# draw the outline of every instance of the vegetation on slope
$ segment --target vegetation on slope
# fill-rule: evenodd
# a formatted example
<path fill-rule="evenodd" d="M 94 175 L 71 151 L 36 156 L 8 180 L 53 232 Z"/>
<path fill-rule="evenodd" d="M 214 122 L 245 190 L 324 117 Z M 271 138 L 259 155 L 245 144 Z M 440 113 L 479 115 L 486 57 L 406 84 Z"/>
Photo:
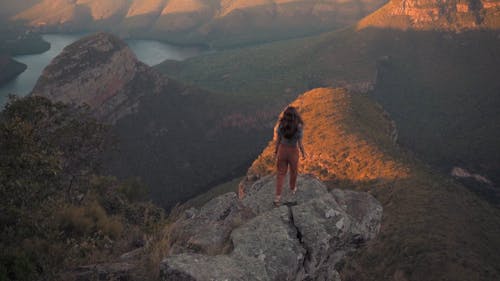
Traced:
<path fill-rule="evenodd" d="M 301 96 L 291 104 L 297 106 L 305 122 L 304 145 L 311 157 L 300 163 L 300 172 L 310 173 L 326 181 L 330 187 L 350 188 L 370 192 L 384 205 L 384 215 L 381 230 L 377 238 L 369 242 L 353 254 L 338 268 L 344 280 L 481 280 L 497 280 L 500 276 L 500 257 L 497 252 L 500 242 L 500 211 L 451 179 L 435 172 L 393 143 L 392 125 L 386 114 L 366 96 L 349 94 L 344 90 L 316 89 Z M 274 140 L 268 146 L 250 168 L 246 182 L 275 171 L 273 156 Z"/>
<path fill-rule="evenodd" d="M 0 280 L 55 280 L 62 273 L 77 266 L 109 261 L 118 255 L 131 250 L 143 243 L 145 235 L 152 235 L 161 224 L 164 211 L 144 201 L 146 193 L 141 184 L 134 180 L 121 182 L 112 177 L 100 174 L 101 153 L 110 146 L 112 139 L 109 135 L 107 127 L 91 119 L 84 107 L 79 108 L 51 102 L 41 97 L 29 97 L 10 101 L 0 116 L 0 249 Z"/>

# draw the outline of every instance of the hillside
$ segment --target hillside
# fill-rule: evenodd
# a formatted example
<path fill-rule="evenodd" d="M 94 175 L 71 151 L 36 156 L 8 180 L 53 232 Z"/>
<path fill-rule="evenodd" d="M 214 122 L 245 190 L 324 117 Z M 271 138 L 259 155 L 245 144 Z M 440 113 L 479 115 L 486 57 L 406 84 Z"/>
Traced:
<path fill-rule="evenodd" d="M 384 112 L 364 95 L 353 95 L 343 90 L 315 89 L 300 96 L 292 105 L 297 106 L 305 122 L 304 145 L 310 156 L 306 161 L 300 163 L 300 170 L 325 180 L 330 188 L 344 188 L 367 191 L 382 203 L 384 211 L 380 233 L 373 241 L 368 242 L 337 267 L 343 280 L 497 280 L 500 276 L 500 257 L 496 250 L 500 245 L 500 215 L 499 211 L 453 180 L 434 172 L 393 143 L 392 125 Z M 242 185 L 247 193 L 252 191 L 251 184 L 275 171 L 272 158 L 273 140 L 251 166 Z M 308 185 L 298 185 L 298 192 L 308 193 Z"/>
<path fill-rule="evenodd" d="M 72 280 L 97 276 L 109 278 L 118 273 L 129 278 L 137 264 L 119 257 L 144 245 L 153 236 L 158 228 L 163 227 L 163 210 L 146 201 L 144 186 L 136 180 L 120 181 L 104 172 L 101 167 L 104 150 L 112 144 L 109 127 L 98 122 L 90 116 L 84 107 L 51 102 L 45 98 L 30 95 L 29 97 L 11 99 L 0 113 L 0 226 L 0 280 Z"/>
<path fill-rule="evenodd" d="M 167 209 L 204 191 L 211 186 L 243 174 L 246 168 L 256 156 L 265 143 L 265 137 L 272 128 L 265 122 L 274 112 L 272 106 L 261 106 L 257 113 L 241 107 L 242 102 L 236 98 L 185 85 L 167 77 L 138 61 L 126 44 L 113 35 L 98 33 L 84 38 L 65 48 L 44 71 L 31 94 L 67 103 L 87 104 L 91 113 L 101 121 L 113 124 L 112 129 L 119 141 L 117 150 L 107 150 L 106 168 L 113 174 L 122 178 L 139 177 L 151 188 L 151 199 Z"/>
<path fill-rule="evenodd" d="M 26 70 L 27 66 L 26 65 L 16 61 L 9 57 L 0 55 L 0 86 L 9 81 L 13 79 L 18 75 Z"/>
<path fill-rule="evenodd" d="M 226 47 L 270 41 L 316 33 L 352 24 L 384 4 L 385 0 L 354 0 L 342 1 L 334 0 L 320 1 L 301 0 L 293 1 L 273 0 L 267 1 L 255 0 L 251 1 L 245 0 L 232 1 L 218 0 L 211 1 L 187 0 L 118 0 L 108 1 L 86 0 L 73 1 L 57 0 L 42 0 L 34 1 L 23 0 L 21 4 L 1 3 L 7 7 L 13 20 L 24 22 L 35 29 L 46 31 L 107 30 L 127 36 L 156 38 L 183 44 L 201 44 L 219 47 Z"/>
<path fill-rule="evenodd" d="M 293 100 L 300 93 L 312 88 L 324 86 L 343 87 L 356 92 L 367 92 L 388 111 L 399 129 L 399 144 L 416 152 L 424 159 L 448 174 L 455 165 L 485 176 L 498 185 L 500 181 L 499 168 L 500 143 L 499 127 L 500 84 L 494 75 L 500 72 L 500 41 L 496 30 L 463 28 L 458 32 L 437 26 L 434 30 L 425 30 L 413 27 L 403 30 L 369 27 L 361 29 L 354 27 L 310 37 L 267 44 L 259 46 L 221 52 L 180 62 L 167 61 L 156 68 L 178 80 L 217 92 L 225 92 L 246 100 L 249 107 L 258 107 L 259 103 L 279 104 Z M 382 19 L 393 17 L 383 15 L 388 9 L 383 8 L 373 14 Z"/>

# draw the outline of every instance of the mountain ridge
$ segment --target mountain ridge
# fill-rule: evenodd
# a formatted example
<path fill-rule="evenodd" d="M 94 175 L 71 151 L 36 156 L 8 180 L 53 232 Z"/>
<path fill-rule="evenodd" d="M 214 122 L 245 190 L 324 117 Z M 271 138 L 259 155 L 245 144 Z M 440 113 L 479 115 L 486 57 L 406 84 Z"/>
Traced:
<path fill-rule="evenodd" d="M 358 0 L 340 1 L 336 0 L 318 1 L 285 1 L 281 0 L 263 1 L 225 1 L 173 0 L 169 1 L 155 0 L 144 1 L 134 0 L 116 0 L 110 1 L 82 0 L 70 2 L 62 0 L 40 0 L 23 10 L 21 6 L 12 9 L 12 19 L 25 22 L 30 26 L 43 31 L 67 31 L 105 29 L 127 36 L 163 39 L 183 44 L 207 44 L 219 46 L 235 46 L 243 44 L 269 41 L 314 33 L 355 23 L 359 19 L 383 4 L 385 0 Z M 270 31 L 269 26 L 275 26 Z"/>
<path fill-rule="evenodd" d="M 500 211 L 451 178 L 434 171 L 415 156 L 393 142 L 393 131 L 390 119 L 385 112 L 365 95 L 350 93 L 342 89 L 321 88 L 304 93 L 292 105 L 297 106 L 305 122 L 304 149 L 312 155 L 298 163 L 302 172 L 325 180 L 326 186 L 331 189 L 338 188 L 368 192 L 381 202 L 384 212 L 380 233 L 374 240 L 368 242 L 346 258 L 339 270 L 341 280 L 471 280 L 477 278 L 484 280 L 496 280 L 500 275 L 500 269 L 496 260 L 500 258 L 492 249 L 500 245 L 498 234 L 500 230 Z M 275 137 L 250 167 L 246 177 L 240 184 L 240 197 L 244 198 L 260 180 L 274 176 L 275 168 L 273 153 Z M 350 168 L 354 172 L 345 180 L 343 176 Z M 309 192 L 305 186 L 297 192 Z M 338 139 L 332 138 L 332 133 L 340 135 Z M 272 190 L 266 190 L 271 201 Z M 321 165 L 324 169 L 317 169 L 315 165 Z M 477 232 L 482 232 L 485 236 L 481 238 Z M 337 128 L 348 129 L 342 133 Z M 330 161 L 325 159 L 335 159 L 340 162 Z M 368 145 L 372 150 L 363 149 Z M 350 134 L 355 135 L 357 140 L 353 139 Z M 322 154 L 319 160 L 316 154 Z M 346 165 L 339 167 L 338 163 Z"/>

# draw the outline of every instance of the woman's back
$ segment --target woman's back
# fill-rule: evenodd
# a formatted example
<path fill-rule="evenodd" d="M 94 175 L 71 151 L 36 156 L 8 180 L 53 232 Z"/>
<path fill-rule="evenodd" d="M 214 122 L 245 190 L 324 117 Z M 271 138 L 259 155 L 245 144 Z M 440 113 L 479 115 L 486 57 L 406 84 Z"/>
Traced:
<path fill-rule="evenodd" d="M 282 144 L 294 146 L 297 145 L 298 141 L 302 138 L 303 134 L 303 127 L 301 123 L 295 125 L 295 128 L 291 128 L 289 127 L 287 128 L 285 124 L 280 124 L 277 129 L 277 134 L 280 140 L 281 145 Z"/>

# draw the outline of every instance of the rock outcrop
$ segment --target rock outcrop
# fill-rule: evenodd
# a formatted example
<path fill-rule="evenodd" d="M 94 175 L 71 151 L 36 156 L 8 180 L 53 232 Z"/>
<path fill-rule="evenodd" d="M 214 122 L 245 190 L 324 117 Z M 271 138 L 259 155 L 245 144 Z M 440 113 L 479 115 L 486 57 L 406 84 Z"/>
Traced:
<path fill-rule="evenodd" d="M 496 0 L 460 0 L 444 1 L 422 0 L 418 1 L 414 0 L 392 0 L 378 11 L 370 15 L 364 19 L 358 24 L 358 28 L 374 27 L 383 28 L 430 30 L 435 30 L 458 31 L 473 29 L 496 29 L 500 28 L 500 24 L 498 20 L 500 13 L 500 1 Z"/>
<path fill-rule="evenodd" d="M 113 122 L 134 111 L 138 105 L 139 98 L 147 94 L 158 94 L 169 81 L 151 68 L 139 61 L 125 43 L 112 35 L 104 33 L 99 33 L 84 38 L 66 47 L 51 63 L 44 71 L 34 87 L 32 94 L 46 97 L 52 100 L 68 103 L 83 104 L 89 105 L 96 117 L 102 120 Z"/>
<path fill-rule="evenodd" d="M 365 242 L 375 237 L 379 231 L 382 214 L 382 206 L 372 196 L 366 193 L 335 189 L 329 192 L 323 183 L 314 177 L 303 175 L 298 178 L 298 194 L 292 195 L 286 191 L 283 200 L 287 203 L 275 209 L 272 204 L 276 176 L 267 176 L 254 183 L 243 200 L 238 200 L 235 193 L 225 194 L 210 201 L 200 209 L 190 208 L 174 225 L 173 253 L 161 263 L 161 279 L 170 281 L 195 280 L 340 280 L 335 267 L 347 253 L 353 251 Z M 214 237 L 224 238 L 218 242 Z"/>

